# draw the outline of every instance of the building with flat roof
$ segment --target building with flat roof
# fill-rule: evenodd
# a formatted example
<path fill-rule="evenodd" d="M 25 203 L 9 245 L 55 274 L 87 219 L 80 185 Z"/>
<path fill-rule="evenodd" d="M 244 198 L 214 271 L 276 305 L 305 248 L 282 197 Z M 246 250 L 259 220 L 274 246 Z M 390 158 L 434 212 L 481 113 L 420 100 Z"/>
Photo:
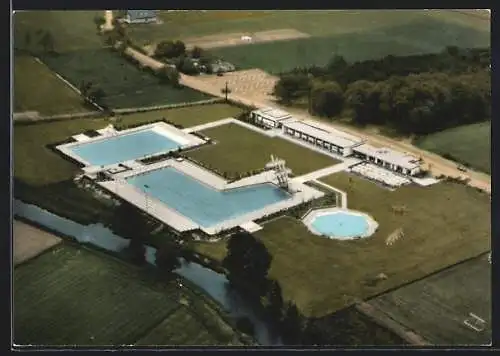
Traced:
<path fill-rule="evenodd" d="M 147 23 L 156 22 L 157 20 L 157 10 L 127 10 L 124 18 L 124 22 L 129 23 Z"/>
<path fill-rule="evenodd" d="M 376 164 L 390 170 L 407 175 L 413 176 L 421 171 L 421 162 L 417 157 L 389 149 L 384 147 L 380 148 L 368 144 L 364 144 L 354 148 L 353 151 L 354 155 L 359 158 Z"/>
<path fill-rule="evenodd" d="M 353 152 L 353 148 L 360 145 L 365 141 L 360 138 L 356 137 L 331 128 L 321 128 L 306 121 L 297 121 L 289 120 L 282 123 L 283 129 L 285 134 L 292 136 L 320 147 L 331 152 L 337 153 L 343 156 L 350 156 Z"/>
<path fill-rule="evenodd" d="M 255 123 L 270 128 L 281 128 L 284 121 L 292 118 L 292 115 L 287 112 L 278 109 L 270 108 L 264 108 L 264 109 L 252 111 L 251 116 Z"/>

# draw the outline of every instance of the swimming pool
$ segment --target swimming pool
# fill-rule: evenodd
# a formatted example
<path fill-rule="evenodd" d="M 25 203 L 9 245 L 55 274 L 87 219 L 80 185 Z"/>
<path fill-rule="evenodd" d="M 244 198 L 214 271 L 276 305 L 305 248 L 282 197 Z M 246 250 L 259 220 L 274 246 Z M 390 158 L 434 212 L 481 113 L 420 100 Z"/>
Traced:
<path fill-rule="evenodd" d="M 350 239 L 358 237 L 366 237 L 373 234 L 378 225 L 370 216 L 359 212 L 355 212 L 347 210 L 345 211 L 338 209 L 328 209 L 324 211 L 313 211 L 304 219 L 304 223 L 308 226 L 311 231 L 316 234 L 342 240 Z"/>
<path fill-rule="evenodd" d="M 172 209 L 185 216 L 204 228 L 216 225 L 226 220 L 259 210 L 267 206 L 290 198 L 291 196 L 285 191 L 272 184 L 258 184 L 246 187 L 222 191 L 212 188 L 172 167 L 166 167 L 127 178 L 127 182 L 149 195 L 159 200 Z"/>
<path fill-rule="evenodd" d="M 97 141 L 79 144 L 69 149 L 74 154 L 80 157 L 91 165 L 108 165 L 135 159 L 151 154 L 173 150 L 178 148 L 181 144 L 174 140 L 151 129 L 148 129 L 122 135 L 101 139 Z"/>

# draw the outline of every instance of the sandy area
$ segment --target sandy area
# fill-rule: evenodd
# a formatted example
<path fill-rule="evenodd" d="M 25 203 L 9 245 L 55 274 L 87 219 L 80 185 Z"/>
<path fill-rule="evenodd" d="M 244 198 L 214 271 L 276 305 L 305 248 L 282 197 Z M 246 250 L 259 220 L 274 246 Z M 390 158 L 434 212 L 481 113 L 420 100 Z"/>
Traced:
<path fill-rule="evenodd" d="M 13 220 L 13 257 L 14 265 L 16 265 L 31 258 L 36 256 L 49 248 L 57 244 L 61 241 L 61 238 L 32 226 L 18 220 Z"/>
<path fill-rule="evenodd" d="M 215 88 L 224 88 L 226 81 L 232 93 L 257 100 L 272 100 L 273 97 L 270 95 L 278 78 L 260 69 L 251 69 L 247 70 L 244 70 L 226 73 L 221 77 L 213 75 L 196 77 L 199 81 Z"/>

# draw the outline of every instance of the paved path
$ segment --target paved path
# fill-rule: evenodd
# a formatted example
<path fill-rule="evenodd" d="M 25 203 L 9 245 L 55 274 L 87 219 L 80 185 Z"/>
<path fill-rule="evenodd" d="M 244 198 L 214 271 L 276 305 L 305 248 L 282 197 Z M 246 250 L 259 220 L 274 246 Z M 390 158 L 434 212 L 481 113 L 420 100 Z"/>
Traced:
<path fill-rule="evenodd" d="M 343 162 L 332 166 L 317 170 L 313 172 L 300 176 L 293 178 L 293 179 L 301 182 L 305 182 L 318 179 L 326 176 L 346 170 L 353 165 L 362 161 L 355 158 L 346 158 Z"/>
<path fill-rule="evenodd" d="M 330 185 L 318 180 L 313 180 L 313 182 L 328 189 L 336 192 L 340 194 L 341 196 L 341 208 L 346 209 L 348 208 L 347 201 L 348 203 L 346 192 L 343 191 Z"/>

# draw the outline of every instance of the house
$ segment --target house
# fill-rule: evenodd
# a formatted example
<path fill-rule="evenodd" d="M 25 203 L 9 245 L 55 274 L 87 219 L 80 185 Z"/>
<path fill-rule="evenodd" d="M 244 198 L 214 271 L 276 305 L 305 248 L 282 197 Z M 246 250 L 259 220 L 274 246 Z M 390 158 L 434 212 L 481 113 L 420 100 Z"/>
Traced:
<path fill-rule="evenodd" d="M 157 22 L 157 10 L 127 10 L 124 18 L 123 21 L 127 23 L 133 23 L 131 24 L 142 23 L 148 23 Z"/>
<path fill-rule="evenodd" d="M 266 109 L 256 110 L 251 112 L 251 117 L 256 124 L 270 128 L 281 128 L 284 120 L 291 119 L 292 115 L 282 110 L 270 108 L 264 108 Z"/>
<path fill-rule="evenodd" d="M 421 171 L 421 162 L 417 157 L 389 149 L 390 148 L 380 148 L 367 144 L 363 144 L 353 149 L 354 156 L 398 173 L 413 176 L 417 174 Z"/>
<path fill-rule="evenodd" d="M 286 134 L 310 143 L 311 144 L 330 152 L 339 154 L 345 157 L 352 155 L 354 148 L 365 143 L 362 139 L 331 128 L 327 128 L 319 126 L 314 122 L 314 123 L 307 121 L 298 121 L 288 120 L 282 123 L 283 131 Z"/>

